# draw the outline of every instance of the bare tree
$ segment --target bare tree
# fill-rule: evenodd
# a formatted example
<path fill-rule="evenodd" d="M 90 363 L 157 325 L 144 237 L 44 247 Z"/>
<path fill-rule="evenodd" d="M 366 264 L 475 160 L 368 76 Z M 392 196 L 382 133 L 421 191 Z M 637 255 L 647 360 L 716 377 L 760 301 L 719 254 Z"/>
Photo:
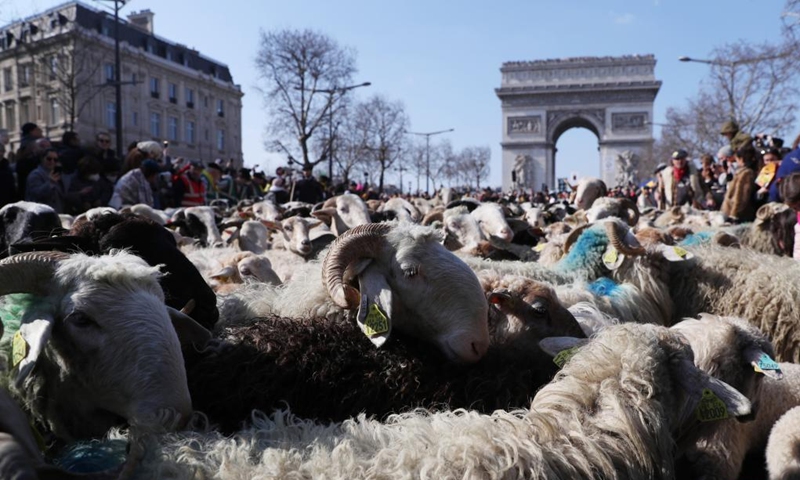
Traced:
<path fill-rule="evenodd" d="M 424 140 L 409 138 L 402 153 L 402 163 L 411 176 L 416 178 L 416 193 L 420 194 L 421 179 L 424 179 L 426 174 L 426 148 Z"/>
<path fill-rule="evenodd" d="M 372 160 L 379 170 L 379 192 L 383 192 L 385 176 L 385 172 L 401 157 L 402 148 L 405 141 L 405 131 L 410 123 L 401 102 L 391 102 L 379 95 L 375 95 L 365 102 L 359 104 L 356 109 L 357 127 L 364 135 L 364 144 L 362 148 L 369 153 Z"/>
<path fill-rule="evenodd" d="M 430 148 L 430 168 L 431 182 L 434 188 L 434 192 L 437 188 L 437 182 L 440 188 L 446 181 L 448 186 L 452 185 L 453 180 L 458 174 L 456 167 L 456 154 L 449 139 L 444 139 Z"/>
<path fill-rule="evenodd" d="M 334 129 L 334 138 L 330 139 L 326 137 L 320 140 L 324 142 L 333 141 L 335 146 L 335 162 L 342 177 L 342 181 L 346 184 L 352 177 L 353 172 L 358 168 L 365 165 L 369 159 L 369 154 L 366 149 L 367 143 L 367 131 L 359 128 L 355 113 L 356 108 L 347 108 L 343 109 L 339 117 L 340 121 L 336 125 Z"/>
<path fill-rule="evenodd" d="M 259 87 L 271 119 L 268 129 L 269 138 L 265 145 L 268 151 L 282 151 L 295 158 L 305 166 L 314 166 L 327 159 L 333 142 L 316 143 L 319 151 L 311 153 L 313 135 L 331 123 L 338 113 L 339 101 L 344 93 L 343 86 L 348 83 L 356 71 L 354 51 L 340 46 L 331 38 L 322 33 L 310 30 L 281 30 L 272 32 L 261 32 L 259 48 L 255 62 L 260 82 Z"/>
<path fill-rule="evenodd" d="M 465 147 L 459 154 L 461 166 L 465 176 L 464 184 L 468 187 L 474 179 L 476 189 L 480 190 L 481 181 L 487 181 L 490 171 L 491 148 L 487 146 L 482 147 Z"/>

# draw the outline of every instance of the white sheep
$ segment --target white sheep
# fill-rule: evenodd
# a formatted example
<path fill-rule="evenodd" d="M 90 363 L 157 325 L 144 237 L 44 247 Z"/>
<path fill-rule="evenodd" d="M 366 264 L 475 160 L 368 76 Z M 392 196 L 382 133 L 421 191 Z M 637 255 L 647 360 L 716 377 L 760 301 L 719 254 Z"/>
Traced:
<path fill-rule="evenodd" d="M 766 450 L 766 462 L 770 480 L 800 480 L 800 407 L 794 407 L 788 411 L 776 422 L 772 428 Z"/>
<path fill-rule="evenodd" d="M 281 280 L 274 270 L 268 257 L 264 255 L 258 255 L 248 251 L 243 252 L 230 247 L 224 248 L 199 248 L 187 247 L 185 252 L 188 259 L 192 262 L 209 285 L 219 293 L 229 293 L 237 287 L 234 286 L 249 282 L 261 282 L 272 285 L 281 285 Z"/>
<path fill-rule="evenodd" d="M 330 227 L 332 232 L 337 236 L 354 227 L 371 223 L 369 211 L 363 200 L 355 194 L 346 193 L 345 194 L 330 198 L 323 204 L 323 208 L 312 212 L 313 216 L 321 220 Z"/>
<path fill-rule="evenodd" d="M 499 410 L 488 416 L 463 410 L 432 413 L 420 410 L 399 414 L 382 423 L 362 417 L 324 426 L 279 411 L 271 418 L 254 413 L 252 427 L 229 439 L 215 432 L 163 435 L 141 471 L 149 478 L 193 478 L 211 476 L 226 478 L 329 478 L 333 479 L 384 478 L 454 479 L 473 478 L 582 479 L 608 478 L 623 479 L 673 479 L 673 456 L 707 426 L 697 421 L 725 414 L 738 417 L 751 411 L 747 399 L 728 385 L 705 374 L 693 365 L 691 350 L 665 327 L 629 324 L 609 328 L 575 354 L 551 383 L 540 390 L 528 409 L 509 412 Z"/>

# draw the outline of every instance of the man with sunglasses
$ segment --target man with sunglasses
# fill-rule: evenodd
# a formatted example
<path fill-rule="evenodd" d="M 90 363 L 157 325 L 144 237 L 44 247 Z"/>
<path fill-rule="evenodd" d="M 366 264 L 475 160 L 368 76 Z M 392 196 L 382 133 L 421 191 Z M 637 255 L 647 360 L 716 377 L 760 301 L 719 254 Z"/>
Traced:
<path fill-rule="evenodd" d="M 25 196 L 25 200 L 45 204 L 50 206 L 58 213 L 63 213 L 64 209 L 64 200 L 65 192 L 61 177 L 60 167 L 58 165 L 58 155 L 55 149 L 51 148 L 46 148 L 41 156 L 39 166 L 28 175 Z"/>

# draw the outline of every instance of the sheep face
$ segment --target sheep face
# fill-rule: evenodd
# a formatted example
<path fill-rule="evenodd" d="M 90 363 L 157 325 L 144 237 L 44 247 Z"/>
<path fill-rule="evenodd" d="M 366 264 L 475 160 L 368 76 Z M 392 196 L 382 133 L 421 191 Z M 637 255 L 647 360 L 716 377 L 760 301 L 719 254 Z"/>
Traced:
<path fill-rule="evenodd" d="M 465 207 L 461 206 L 451 209 L 445 210 L 443 214 L 444 228 L 446 235 L 445 244 L 449 250 L 456 250 L 463 249 L 468 250 L 472 249 L 485 239 L 484 235 L 476 218 L 469 214 Z"/>
<path fill-rule="evenodd" d="M 261 220 L 275 222 L 280 220 L 281 214 L 278 208 L 270 200 L 265 200 L 252 205 L 252 211 L 253 214 L 257 220 Z"/>
<path fill-rule="evenodd" d="M 321 221 L 317 219 L 309 219 L 298 217 L 292 217 L 281 222 L 281 230 L 289 250 L 301 256 L 306 257 L 312 252 L 312 244 L 309 237 L 309 231 L 316 226 L 320 225 Z"/>
<path fill-rule="evenodd" d="M 337 236 L 354 227 L 371 223 L 369 211 L 365 203 L 358 196 L 348 193 L 341 195 L 326 201 L 326 205 L 334 204 L 311 213 L 312 215 L 327 224 Z"/>
<path fill-rule="evenodd" d="M 77 255 L 60 262 L 43 296 L 31 304 L 23 316 L 20 333 L 25 342 L 27 354 L 15 367 L 14 389 L 29 404 L 34 415 L 59 437 L 67 440 L 100 436 L 123 419 L 132 426 L 148 430 L 175 428 L 186 421 L 192 410 L 178 337 L 165 307 L 163 293 L 158 283 L 157 268 L 151 267 L 138 258 L 124 252 L 112 256 L 92 257 Z"/>
<path fill-rule="evenodd" d="M 501 205 L 490 203 L 482 204 L 470 213 L 476 219 L 481 230 L 486 237 L 505 243 L 510 243 L 513 239 L 514 234 L 505 217 Z"/>

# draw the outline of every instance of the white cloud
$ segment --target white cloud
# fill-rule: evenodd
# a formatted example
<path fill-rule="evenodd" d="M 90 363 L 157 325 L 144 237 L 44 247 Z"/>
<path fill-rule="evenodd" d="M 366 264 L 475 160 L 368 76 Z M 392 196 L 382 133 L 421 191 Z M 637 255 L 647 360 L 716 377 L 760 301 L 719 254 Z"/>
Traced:
<path fill-rule="evenodd" d="M 614 14 L 614 22 L 617 24 L 630 24 L 633 22 L 635 17 L 632 13 L 627 13 L 623 14 Z"/>

